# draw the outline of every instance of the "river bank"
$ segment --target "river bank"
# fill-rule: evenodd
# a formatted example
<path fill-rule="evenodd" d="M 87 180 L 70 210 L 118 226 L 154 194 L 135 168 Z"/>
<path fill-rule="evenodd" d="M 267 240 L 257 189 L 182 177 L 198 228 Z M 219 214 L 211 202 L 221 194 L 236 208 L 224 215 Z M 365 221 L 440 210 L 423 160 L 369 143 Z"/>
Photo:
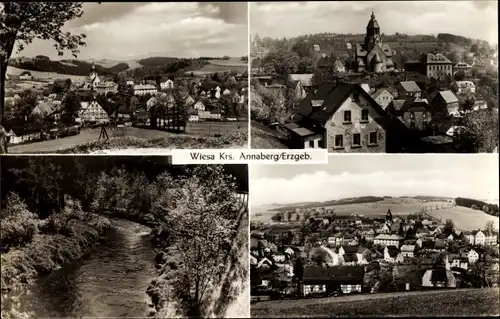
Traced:
<path fill-rule="evenodd" d="M 81 258 L 89 248 L 97 245 L 101 237 L 110 226 L 110 221 L 106 218 L 93 213 L 85 215 L 85 220 L 69 219 L 64 220 L 61 215 L 58 220 L 60 227 L 59 232 L 52 232 L 46 229 L 53 227 L 54 219 L 47 223 L 39 222 L 40 232 L 34 234 L 30 241 L 23 246 L 11 248 L 8 252 L 1 254 L 1 273 L 0 277 L 2 293 L 2 304 L 1 313 L 3 319 L 18 318 L 18 302 L 12 298 L 14 293 L 19 293 L 38 278 L 48 274 L 77 259 Z M 62 224 L 71 222 L 71 234 L 62 232 Z"/>

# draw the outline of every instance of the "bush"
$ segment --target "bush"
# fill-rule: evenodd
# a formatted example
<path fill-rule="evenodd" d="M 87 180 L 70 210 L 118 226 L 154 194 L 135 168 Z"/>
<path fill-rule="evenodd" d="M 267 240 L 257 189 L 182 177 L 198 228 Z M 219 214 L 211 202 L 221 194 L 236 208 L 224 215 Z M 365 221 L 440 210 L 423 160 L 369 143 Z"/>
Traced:
<path fill-rule="evenodd" d="M 8 195 L 6 208 L 2 214 L 2 221 L 0 225 L 0 246 L 19 246 L 29 242 L 38 231 L 39 220 L 38 220 L 37 215 L 28 211 L 26 204 L 21 200 L 17 194 L 12 193 Z"/>

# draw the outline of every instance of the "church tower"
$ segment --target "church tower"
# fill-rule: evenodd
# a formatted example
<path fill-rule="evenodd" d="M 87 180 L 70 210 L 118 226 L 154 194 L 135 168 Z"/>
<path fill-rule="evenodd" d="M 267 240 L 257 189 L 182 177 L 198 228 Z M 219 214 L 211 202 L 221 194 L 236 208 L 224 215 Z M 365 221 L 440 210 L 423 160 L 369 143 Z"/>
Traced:
<path fill-rule="evenodd" d="M 92 64 L 91 71 L 89 77 L 90 90 L 95 90 L 96 86 L 97 86 L 100 84 L 100 80 L 98 74 L 97 74 L 94 62 Z"/>
<path fill-rule="evenodd" d="M 389 208 L 386 215 L 386 223 L 388 224 L 392 224 L 393 220 L 391 211 Z"/>
<path fill-rule="evenodd" d="M 364 45 L 364 49 L 367 51 L 371 50 L 375 44 L 381 44 L 380 33 L 380 28 L 375 16 L 374 12 L 372 10 L 371 18 L 366 28 L 366 33 Z"/>

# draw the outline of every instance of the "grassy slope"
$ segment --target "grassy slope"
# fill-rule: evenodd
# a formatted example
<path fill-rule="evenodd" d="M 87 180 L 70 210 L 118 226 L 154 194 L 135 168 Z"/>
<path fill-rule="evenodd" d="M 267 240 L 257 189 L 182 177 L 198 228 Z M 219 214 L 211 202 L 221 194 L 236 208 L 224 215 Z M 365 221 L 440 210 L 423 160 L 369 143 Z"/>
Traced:
<path fill-rule="evenodd" d="M 426 212 L 433 216 L 441 218 L 444 222 L 447 219 L 452 219 L 455 225 L 459 228 L 463 230 L 470 230 L 479 229 L 484 227 L 487 221 L 493 221 L 495 229 L 499 229 L 499 221 L 498 217 L 492 216 L 487 214 L 482 211 L 478 210 L 474 210 L 466 207 L 457 206 L 453 208 Z"/>
<path fill-rule="evenodd" d="M 315 300 L 291 300 L 257 303 L 251 307 L 251 317 L 310 317 L 319 316 L 323 317 L 334 316 L 463 316 L 498 315 L 499 303 L 499 293 L 498 289 L 476 289 L 464 290 L 397 293 L 352 296 L 332 298 L 323 298 Z"/>
<path fill-rule="evenodd" d="M 53 79 L 51 80 L 60 79 L 65 79 L 69 78 L 73 81 L 77 82 L 81 82 L 85 80 L 87 76 L 68 75 L 64 74 L 60 74 L 52 72 L 43 72 L 27 70 L 16 68 L 17 67 L 8 66 L 7 70 L 7 74 L 10 75 L 19 75 L 23 72 L 25 71 L 29 71 L 34 78 L 43 79 Z"/>
<path fill-rule="evenodd" d="M 289 149 L 279 138 L 272 134 L 255 127 L 252 127 L 251 132 L 251 148 L 254 149 Z"/>

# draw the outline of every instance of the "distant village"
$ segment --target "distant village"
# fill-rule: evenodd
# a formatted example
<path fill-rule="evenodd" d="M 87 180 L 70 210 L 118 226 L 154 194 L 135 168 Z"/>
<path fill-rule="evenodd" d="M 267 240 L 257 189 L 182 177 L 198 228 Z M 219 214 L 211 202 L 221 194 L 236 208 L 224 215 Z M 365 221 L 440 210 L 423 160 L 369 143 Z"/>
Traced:
<path fill-rule="evenodd" d="M 484 230 L 463 231 L 454 226 L 453 220 L 440 221 L 423 211 L 403 216 L 392 215 L 390 208 L 385 215 L 366 216 L 361 214 L 337 215 L 333 209 L 319 208 L 315 209 L 299 209 L 286 212 L 278 212 L 270 223 L 252 221 L 250 257 L 251 267 L 251 293 L 253 301 L 274 299 L 335 296 L 356 293 L 369 293 L 476 287 L 499 287 L 499 250 L 498 233 L 489 222 Z M 436 205 L 435 210 L 448 206 L 454 207 L 454 203 Z"/>
<path fill-rule="evenodd" d="M 78 134 L 82 128 L 89 128 L 103 126 L 128 126 L 177 131 L 184 131 L 189 122 L 220 121 L 236 121 L 247 117 L 247 109 L 248 93 L 246 76 L 233 72 L 218 73 L 196 76 L 189 74 L 178 76 L 170 76 L 154 81 L 150 80 L 140 81 L 119 76 L 109 77 L 99 76 L 93 63 L 90 73 L 84 81 L 72 81 L 70 76 L 62 75 L 56 79 L 38 78 L 29 71 L 25 71 L 18 75 L 8 75 L 6 84 L 5 113 L 4 125 L 8 133 L 10 144 L 26 143 Z"/>
<path fill-rule="evenodd" d="M 293 47 L 294 53 L 286 53 L 282 56 L 262 46 L 262 38 L 254 37 L 251 63 L 252 85 L 252 120 L 276 129 L 276 134 L 289 148 L 326 148 L 330 152 L 489 152 L 498 151 L 498 121 L 486 124 L 480 133 L 473 123 L 498 116 L 498 51 L 478 53 L 477 45 L 451 52 L 449 43 L 440 50 L 426 48 L 406 49 L 393 50 L 389 44 L 384 42 L 380 27 L 373 12 L 367 26 L 364 42 L 358 43 L 339 40 L 332 36 L 330 41 L 336 41 L 332 54 L 322 53 L 322 47 L 307 40 L 297 41 Z"/>

